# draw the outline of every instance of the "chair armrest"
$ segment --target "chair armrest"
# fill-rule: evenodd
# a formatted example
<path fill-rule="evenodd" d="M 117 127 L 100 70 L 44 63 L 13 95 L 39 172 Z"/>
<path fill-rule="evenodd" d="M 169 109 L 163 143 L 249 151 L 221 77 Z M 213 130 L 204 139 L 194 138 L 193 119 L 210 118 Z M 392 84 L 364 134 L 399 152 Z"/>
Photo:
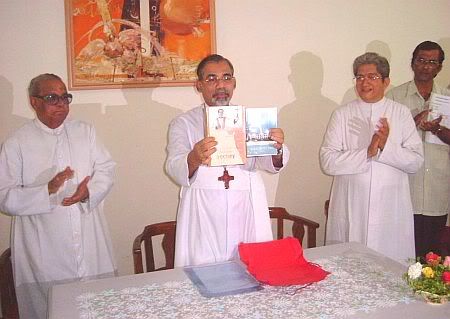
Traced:
<path fill-rule="evenodd" d="M 289 220 L 293 222 L 292 228 L 292 232 L 293 236 L 297 238 L 301 242 L 303 240 L 305 232 L 305 225 L 307 232 L 307 248 L 316 247 L 316 229 L 319 228 L 319 224 L 313 221 L 306 218 L 295 215 L 289 214 L 284 207 L 269 207 L 269 212 L 271 218 L 277 219 L 277 238 L 280 239 L 284 237 L 283 224 L 283 220 Z"/>
<path fill-rule="evenodd" d="M 312 227 L 316 229 L 319 228 L 320 225 L 316 222 L 303 217 L 301 217 L 297 215 L 293 215 L 291 214 L 292 217 L 299 222 L 304 224 L 309 227 Z"/>
<path fill-rule="evenodd" d="M 133 243 L 133 247 L 132 249 L 133 253 L 134 269 L 135 274 L 142 273 L 143 273 L 143 269 L 142 256 L 141 244 L 142 234 L 139 234 L 135 239 Z"/>

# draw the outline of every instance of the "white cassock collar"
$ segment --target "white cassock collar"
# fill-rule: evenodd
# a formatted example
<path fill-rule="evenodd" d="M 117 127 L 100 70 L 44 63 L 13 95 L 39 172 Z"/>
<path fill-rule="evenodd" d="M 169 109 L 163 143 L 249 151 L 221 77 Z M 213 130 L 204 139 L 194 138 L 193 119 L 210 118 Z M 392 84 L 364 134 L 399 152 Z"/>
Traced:
<path fill-rule="evenodd" d="M 61 134 L 64 130 L 64 123 L 62 124 L 58 127 L 54 129 L 52 129 L 47 126 L 43 123 L 37 118 L 34 120 L 36 126 L 47 133 L 51 135 L 55 135 L 56 136 Z"/>

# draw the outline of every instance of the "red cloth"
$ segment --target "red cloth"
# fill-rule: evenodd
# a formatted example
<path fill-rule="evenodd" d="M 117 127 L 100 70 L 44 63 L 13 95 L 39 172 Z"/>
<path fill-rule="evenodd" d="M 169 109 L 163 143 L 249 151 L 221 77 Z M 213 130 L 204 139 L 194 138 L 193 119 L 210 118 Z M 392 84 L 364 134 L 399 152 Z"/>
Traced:
<path fill-rule="evenodd" d="M 303 250 L 298 240 L 292 237 L 288 237 L 283 239 L 258 243 L 243 243 L 239 244 L 239 252 L 242 262 L 246 264 L 249 272 L 259 281 L 263 283 L 275 286 L 302 285 L 319 281 L 324 279 L 330 273 L 325 271 L 319 266 L 308 262 L 303 256 Z"/>

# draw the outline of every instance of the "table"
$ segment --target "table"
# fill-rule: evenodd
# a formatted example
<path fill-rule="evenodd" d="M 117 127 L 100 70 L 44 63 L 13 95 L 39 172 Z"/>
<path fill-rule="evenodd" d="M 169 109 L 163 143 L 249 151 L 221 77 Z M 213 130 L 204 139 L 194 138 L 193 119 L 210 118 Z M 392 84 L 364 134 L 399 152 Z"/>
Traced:
<path fill-rule="evenodd" d="M 305 257 L 310 261 L 318 263 L 332 274 L 322 281 L 305 288 L 291 287 L 272 287 L 266 286 L 263 290 L 246 294 L 216 298 L 205 298 L 201 296 L 186 276 L 181 268 L 142 274 L 66 284 L 54 286 L 49 294 L 49 319 L 73 319 L 156 318 L 305 318 L 311 319 L 352 318 L 421 318 L 450 318 L 450 303 L 442 305 L 430 305 L 412 294 L 410 290 L 402 280 L 401 275 L 406 271 L 406 267 L 357 243 L 342 244 L 308 249 L 304 251 Z"/>

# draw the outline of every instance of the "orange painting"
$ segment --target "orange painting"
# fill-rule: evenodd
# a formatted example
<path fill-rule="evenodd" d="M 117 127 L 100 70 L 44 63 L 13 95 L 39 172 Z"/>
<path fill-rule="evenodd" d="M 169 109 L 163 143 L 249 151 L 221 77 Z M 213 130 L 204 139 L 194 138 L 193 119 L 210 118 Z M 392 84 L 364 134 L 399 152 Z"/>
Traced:
<path fill-rule="evenodd" d="M 201 59 L 215 51 L 214 0 L 66 0 L 66 21 L 69 79 L 70 89 L 91 89 L 133 87 L 176 86 L 191 85 L 196 78 L 195 70 Z"/>

